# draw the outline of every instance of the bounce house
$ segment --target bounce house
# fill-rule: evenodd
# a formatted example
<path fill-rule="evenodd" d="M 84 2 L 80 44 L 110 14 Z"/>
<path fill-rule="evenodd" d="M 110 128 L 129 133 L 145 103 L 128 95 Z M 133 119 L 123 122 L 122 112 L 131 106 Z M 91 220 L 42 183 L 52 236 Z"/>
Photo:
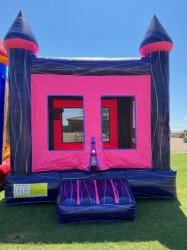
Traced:
<path fill-rule="evenodd" d="M 9 146 L 7 141 L 5 137 L 4 140 L 4 147 L 3 144 L 3 135 L 6 135 L 7 129 L 7 122 L 6 124 L 7 118 L 7 114 L 6 110 L 8 105 L 5 106 L 6 101 L 5 100 L 5 95 L 6 79 L 6 67 L 8 63 L 7 52 L 3 45 L 3 43 L 1 39 L 0 42 L 0 191 L 3 186 L 4 188 L 5 180 L 5 176 L 10 173 Z M 7 98 L 8 90 L 7 92 L 6 90 L 6 100 Z M 4 123 L 5 121 L 5 125 L 4 127 Z M 3 132 L 4 129 L 4 134 Z"/>
<path fill-rule="evenodd" d="M 4 47 L 2 40 L 0 38 L 0 164 L 2 164 L 3 156 L 3 137 L 4 121 L 5 97 L 6 77 L 6 67 L 8 63 L 7 52 L 5 48 Z"/>
<path fill-rule="evenodd" d="M 33 33 L 23 13 L 20 12 L 5 37 L 4 46 L 8 52 L 9 84 L 9 114 L 11 165 L 11 173 L 6 177 L 5 198 L 5 205 L 42 202 L 57 202 L 58 223 L 74 222 L 122 220 L 133 220 L 135 215 L 136 198 L 176 198 L 176 171 L 170 169 L 169 114 L 169 53 L 173 46 L 173 42 L 155 15 L 140 46 L 141 58 L 53 58 L 37 56 L 39 46 Z"/>

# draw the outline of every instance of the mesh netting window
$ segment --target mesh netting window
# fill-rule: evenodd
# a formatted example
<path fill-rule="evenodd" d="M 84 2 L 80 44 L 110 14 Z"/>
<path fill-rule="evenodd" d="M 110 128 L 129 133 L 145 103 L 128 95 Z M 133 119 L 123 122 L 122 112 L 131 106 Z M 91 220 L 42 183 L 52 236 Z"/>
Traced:
<path fill-rule="evenodd" d="M 83 125 L 84 116 L 83 113 L 83 108 L 64 108 L 62 114 L 62 124 L 63 138 L 63 142 L 66 143 L 79 142 L 83 142 L 83 134 L 84 136 Z"/>
<path fill-rule="evenodd" d="M 136 148 L 136 105 L 135 98 L 127 96 L 121 97 L 115 96 L 117 97 L 103 97 L 102 100 L 102 139 L 104 148 L 112 148 L 125 149 Z"/>
<path fill-rule="evenodd" d="M 104 142 L 109 142 L 110 140 L 110 109 L 108 108 L 102 108 L 102 137 Z"/>
<path fill-rule="evenodd" d="M 83 149 L 84 135 L 84 118 L 83 101 L 83 97 L 52 97 L 52 96 L 48 98 L 49 104 L 49 149 L 53 150 L 70 149 L 68 150 L 75 149 Z"/>

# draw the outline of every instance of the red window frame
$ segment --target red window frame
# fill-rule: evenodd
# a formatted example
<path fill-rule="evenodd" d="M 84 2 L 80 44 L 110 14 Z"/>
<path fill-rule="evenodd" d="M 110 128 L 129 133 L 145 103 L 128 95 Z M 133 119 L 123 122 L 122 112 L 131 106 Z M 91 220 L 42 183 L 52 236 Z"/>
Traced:
<path fill-rule="evenodd" d="M 135 144 L 133 141 L 133 116 L 136 115 L 132 112 L 134 112 L 133 109 L 133 102 L 135 102 L 135 98 L 134 97 L 131 99 L 130 108 L 130 122 L 129 120 L 130 124 L 130 136 L 131 148 L 136 148 L 136 135 L 135 138 Z M 136 130 L 136 127 L 135 125 L 135 129 Z M 137 132 L 135 131 L 135 133 Z"/>
<path fill-rule="evenodd" d="M 104 149 L 111 148 L 118 148 L 118 128 L 117 121 L 118 123 L 117 107 L 117 98 L 113 98 L 109 99 L 108 98 L 106 99 L 102 99 L 102 108 L 109 108 L 109 119 L 110 123 L 109 130 L 109 142 L 103 142 L 103 145 Z"/>
<path fill-rule="evenodd" d="M 58 115 L 61 117 L 58 119 L 54 119 L 53 122 L 53 126 L 54 144 L 54 150 L 83 150 L 84 144 L 84 142 L 77 142 L 71 143 L 63 142 L 63 126 L 62 124 L 63 120 L 62 113 L 61 111 Z M 65 100 L 61 99 L 54 99 L 53 102 L 53 108 L 55 111 L 55 109 L 72 108 L 83 108 L 83 100 L 76 100 L 70 98 L 70 99 Z M 83 131 L 84 129 L 84 124 L 83 126 Z"/>
<path fill-rule="evenodd" d="M 74 99 L 70 97 L 69 99 L 65 99 L 55 98 L 55 96 L 52 102 L 52 107 L 55 113 L 55 108 L 56 110 L 58 115 L 58 119 L 53 118 L 52 123 L 53 121 L 53 146 L 52 150 L 83 150 L 84 146 L 84 142 L 63 142 L 63 128 L 62 123 L 63 119 L 61 109 L 66 108 L 83 108 L 83 99 Z M 108 108 L 109 110 L 109 141 L 105 142 L 103 142 L 103 148 L 106 149 L 112 149 L 110 148 L 117 149 L 118 147 L 118 104 L 117 97 L 107 98 L 109 97 L 102 97 L 101 102 L 101 108 Z M 130 133 L 131 139 L 131 148 L 135 148 L 135 144 L 132 143 L 132 126 L 131 124 L 131 129 Z M 130 121 L 128 121 L 132 124 L 132 111 L 133 113 L 132 106 L 132 102 L 131 101 L 130 117 Z M 102 119 L 101 121 L 101 128 L 102 126 Z M 83 126 L 83 131 L 84 129 L 84 124 Z"/>

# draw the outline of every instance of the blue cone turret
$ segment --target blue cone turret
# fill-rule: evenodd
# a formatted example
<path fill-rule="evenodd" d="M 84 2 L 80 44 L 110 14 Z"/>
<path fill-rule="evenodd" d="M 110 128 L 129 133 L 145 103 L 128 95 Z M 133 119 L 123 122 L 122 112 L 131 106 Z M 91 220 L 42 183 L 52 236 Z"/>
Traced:
<path fill-rule="evenodd" d="M 12 25 L 6 35 L 4 39 L 4 44 L 6 48 L 6 49 L 17 48 L 21 48 L 29 50 L 33 52 L 33 53 L 37 53 L 39 49 L 37 41 L 29 25 L 25 16 L 22 11 L 20 11 Z"/>
<path fill-rule="evenodd" d="M 170 168 L 170 142 L 169 135 L 170 137 L 169 116 L 169 53 L 173 47 L 173 43 L 170 37 L 156 16 L 153 16 L 151 23 L 140 46 L 140 52 L 142 56 L 146 56 L 150 57 L 151 77 L 151 119 L 152 141 L 152 160 L 153 168 L 163 170 Z"/>
<path fill-rule="evenodd" d="M 23 12 L 24 11 L 20 11 L 15 20 L 11 26 L 4 39 L 5 40 L 14 38 L 18 38 L 30 41 L 38 45 L 37 41 L 31 29 Z"/>
<path fill-rule="evenodd" d="M 173 47 L 173 43 L 169 35 L 164 28 L 156 16 L 155 14 L 152 19 L 149 27 L 140 45 L 140 52 L 143 57 L 151 52 L 158 51 L 171 51 L 172 47 Z"/>
<path fill-rule="evenodd" d="M 24 15 L 21 10 L 14 22 L 10 28 L 4 40 L 5 47 L 8 49 L 9 67 L 9 105 L 10 111 L 9 115 L 10 121 L 10 138 L 11 158 L 11 162 L 12 172 L 21 173 L 30 173 L 32 166 L 32 151 L 31 122 L 31 90 L 30 67 L 30 61 L 31 56 L 38 52 L 38 44 L 35 37 L 32 32 Z"/>

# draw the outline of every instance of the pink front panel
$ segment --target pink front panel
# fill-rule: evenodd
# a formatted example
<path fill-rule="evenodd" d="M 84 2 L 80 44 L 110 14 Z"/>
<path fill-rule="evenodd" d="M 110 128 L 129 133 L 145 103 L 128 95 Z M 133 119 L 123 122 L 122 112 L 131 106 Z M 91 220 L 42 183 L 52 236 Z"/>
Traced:
<path fill-rule="evenodd" d="M 151 168 L 151 128 L 150 93 L 150 76 L 146 75 L 142 76 L 74 76 L 42 74 L 31 75 L 32 107 L 32 165 L 33 172 L 56 170 L 79 169 L 87 170 L 89 162 L 91 137 L 96 137 L 96 146 L 99 164 L 101 170 L 112 168 Z M 48 95 L 73 96 L 84 96 L 83 104 L 85 115 L 85 145 L 84 150 L 80 151 L 76 150 L 69 151 L 65 150 L 59 151 L 52 151 L 48 150 Z M 101 134 L 101 96 L 123 96 L 135 96 L 136 100 L 136 119 L 137 149 L 103 149 Z"/>

